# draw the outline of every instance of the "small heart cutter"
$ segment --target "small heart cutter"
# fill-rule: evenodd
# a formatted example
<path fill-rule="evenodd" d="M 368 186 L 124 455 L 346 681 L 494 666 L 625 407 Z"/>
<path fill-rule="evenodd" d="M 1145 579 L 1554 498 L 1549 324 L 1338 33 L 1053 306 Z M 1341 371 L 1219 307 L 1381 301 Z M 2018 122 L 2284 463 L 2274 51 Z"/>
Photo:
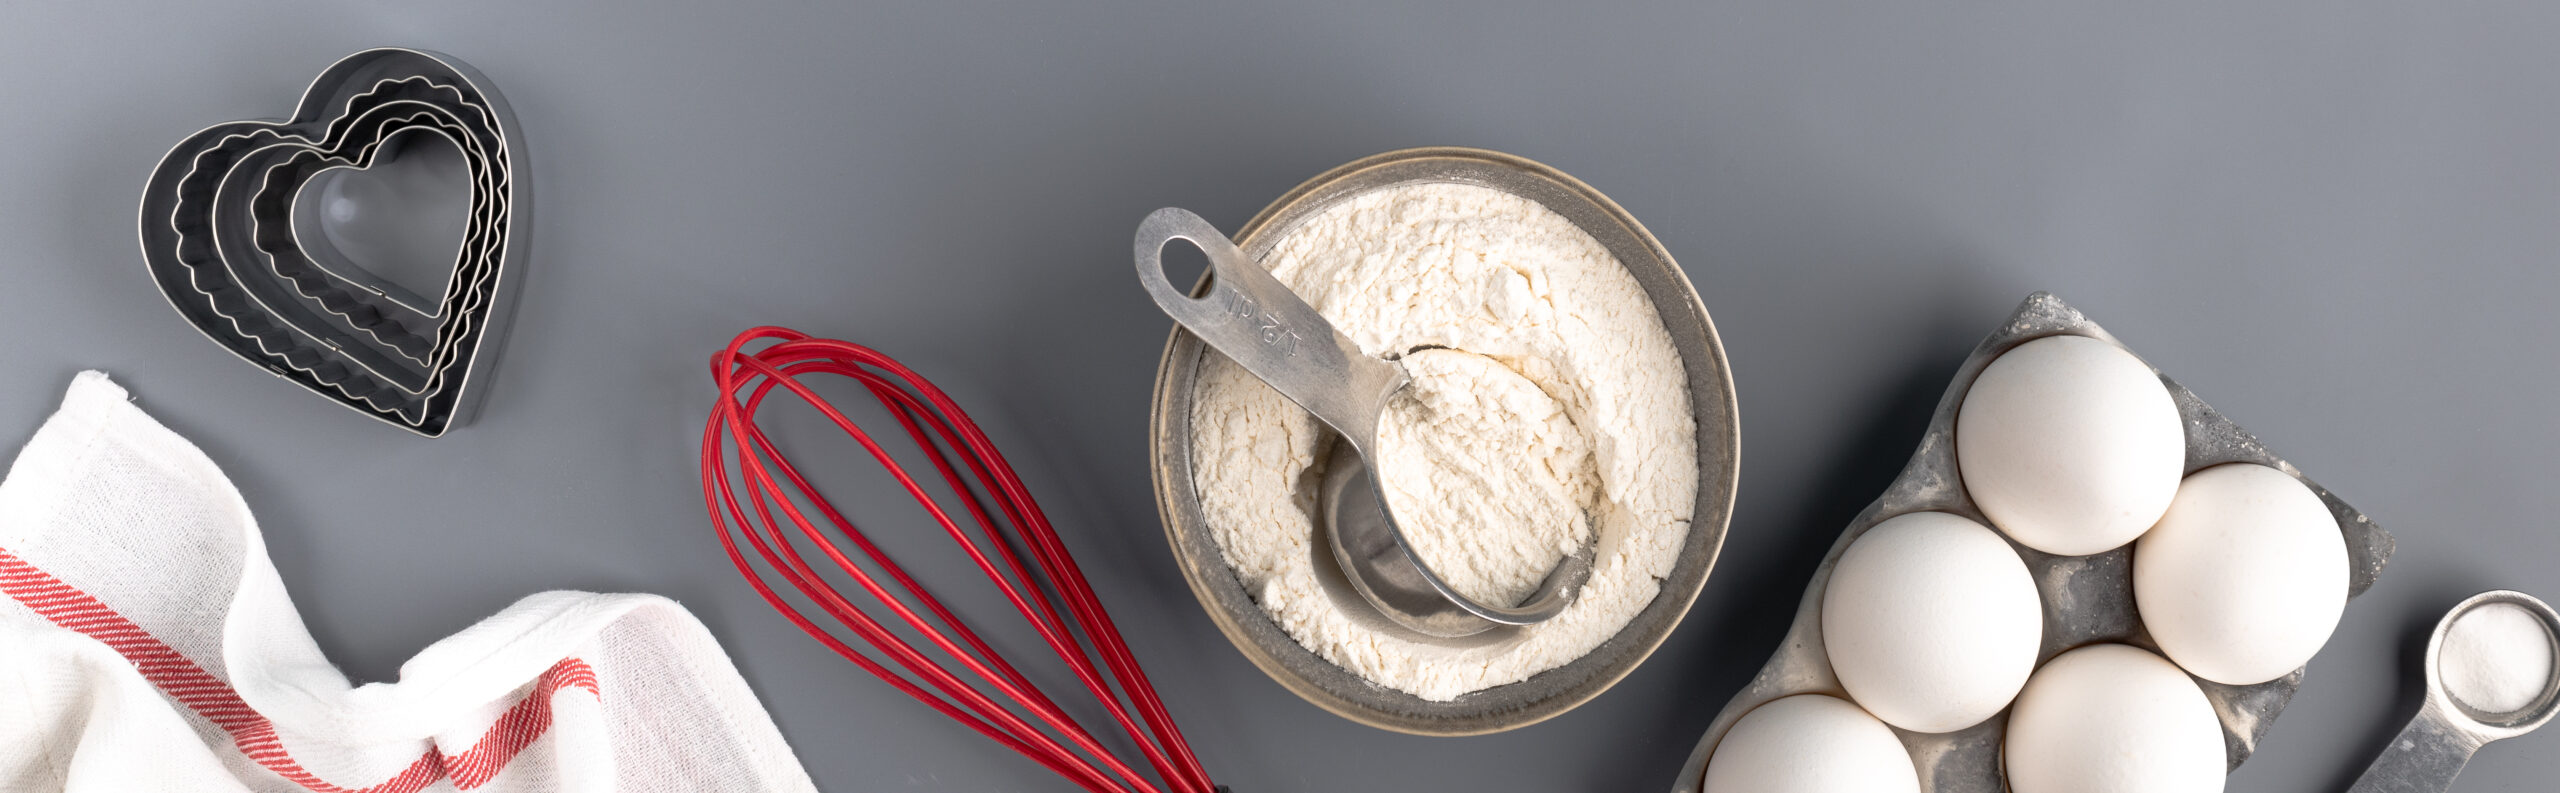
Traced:
<path fill-rule="evenodd" d="M 413 49 L 379 48 L 348 55 L 316 77 L 288 121 L 226 121 L 193 134 L 169 151 L 153 171 L 141 200 L 138 232 L 146 264 L 164 296 L 191 325 L 235 355 L 346 407 L 429 438 L 467 422 L 491 375 L 521 270 L 525 246 L 508 232 L 525 219 L 526 196 L 510 172 L 520 152 L 514 117 L 484 76 L 450 56 Z M 431 304 L 344 260 L 332 245 L 305 245 L 320 232 L 312 218 L 296 219 L 296 195 L 317 177 L 335 169 L 364 169 L 411 134 L 438 136 L 458 150 L 471 184 L 466 230 L 441 299 Z"/>

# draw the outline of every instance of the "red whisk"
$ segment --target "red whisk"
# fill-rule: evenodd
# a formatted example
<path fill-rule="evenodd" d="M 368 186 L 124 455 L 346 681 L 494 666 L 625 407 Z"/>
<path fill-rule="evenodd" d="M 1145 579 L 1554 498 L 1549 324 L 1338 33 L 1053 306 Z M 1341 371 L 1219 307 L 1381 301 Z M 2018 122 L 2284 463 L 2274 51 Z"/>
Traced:
<path fill-rule="evenodd" d="M 701 463 L 704 499 L 730 558 L 758 593 L 795 625 L 840 655 L 922 702 L 1093 792 L 1208 793 L 1224 790 L 1212 784 L 1047 519 L 1007 462 L 964 411 L 935 386 L 891 358 L 860 345 L 761 326 L 741 334 L 710 362 L 721 396 L 705 426 Z M 966 551 L 1143 753 L 1161 786 L 1119 760 L 868 539 L 787 460 L 754 421 L 761 404 L 779 386 L 806 402 L 862 445 Z M 816 374 L 857 379 L 895 418 L 977 522 L 984 538 L 974 538 L 867 433 L 802 381 Z M 875 601 L 961 667 L 967 677 L 943 667 L 823 579 L 791 538 L 795 533 Z M 783 598 L 765 578 L 776 575 L 888 660 L 887 664 L 849 645 Z M 847 556 L 837 539 L 848 540 L 906 594 L 900 597 Z M 971 481 L 997 505 L 1001 521 L 972 493 Z M 1031 553 L 1028 566 L 1007 539 L 1007 529 Z M 804 501 L 833 529 L 833 536 L 801 507 Z M 744 348 L 767 339 L 777 342 L 752 353 Z M 741 487 L 732 487 L 730 467 L 734 458 Z"/>

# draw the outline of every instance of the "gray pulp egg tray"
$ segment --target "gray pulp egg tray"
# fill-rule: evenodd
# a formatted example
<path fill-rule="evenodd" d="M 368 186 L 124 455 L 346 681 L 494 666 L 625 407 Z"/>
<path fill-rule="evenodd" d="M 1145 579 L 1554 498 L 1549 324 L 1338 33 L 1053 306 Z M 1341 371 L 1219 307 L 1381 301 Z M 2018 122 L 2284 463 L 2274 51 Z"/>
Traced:
<path fill-rule="evenodd" d="M 1955 412 L 1973 381 L 1994 358 L 2021 343 L 2046 336 L 2074 334 L 2125 346 L 2057 297 L 2040 292 L 2031 296 L 1964 361 L 1938 404 L 1917 451 L 1887 491 L 1852 521 L 1816 569 L 1783 644 L 1752 681 L 1718 713 L 1674 781 L 1673 793 L 1698 793 L 1712 750 L 1738 719 L 1763 703 L 1789 695 L 1819 692 L 1851 701 L 1829 665 L 1819 622 L 1822 595 L 1840 555 L 1861 534 L 1884 519 L 1912 512 L 1941 510 L 1992 525 L 1971 501 L 1959 477 L 1953 445 Z M 2034 577 L 2045 610 L 2038 666 L 2069 649 L 2101 642 L 2126 643 L 2159 653 L 2136 611 L 2131 573 L 2132 545 L 2089 556 L 2055 556 L 2012 543 Z M 2165 375 L 2161 378 L 2177 405 L 2185 425 L 2186 474 L 2223 463 L 2246 462 L 2268 465 L 2300 480 L 2327 505 L 2345 539 L 2351 566 L 2349 598 L 2369 590 L 2394 550 L 2392 535 L 2261 445 L 2259 441 Z M 2009 712 L 2005 709 L 1982 724 L 1950 733 L 1930 734 L 1894 729 L 1913 758 L 1924 793 L 1998 793 L 2005 789 L 2000 749 Z M 2228 768 L 2244 762 L 2298 689 L 2304 672 L 2299 669 L 2275 680 L 2248 686 L 2231 686 L 2196 678 L 2223 726 Z"/>

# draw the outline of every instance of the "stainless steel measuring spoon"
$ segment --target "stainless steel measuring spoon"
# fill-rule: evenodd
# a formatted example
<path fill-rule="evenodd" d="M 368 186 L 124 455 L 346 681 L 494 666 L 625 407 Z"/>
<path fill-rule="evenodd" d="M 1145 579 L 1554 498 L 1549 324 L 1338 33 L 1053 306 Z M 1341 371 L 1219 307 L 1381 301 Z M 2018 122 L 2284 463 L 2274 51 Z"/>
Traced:
<path fill-rule="evenodd" d="M 1383 498 L 1372 461 L 1381 417 L 1390 399 L 1409 382 L 1400 363 L 1371 357 L 1205 220 L 1186 210 L 1165 207 L 1150 214 L 1136 232 L 1135 251 L 1139 280 L 1158 306 L 1183 326 L 1339 433 L 1319 490 L 1319 518 L 1334 556 L 1353 587 L 1385 617 L 1407 628 L 1436 637 L 1463 637 L 1499 627 L 1534 624 L 1552 618 L 1569 605 L 1591 573 L 1593 542 L 1562 560 L 1520 605 L 1505 607 L 1481 603 L 1454 590 L 1415 554 Z M 1174 240 L 1187 240 L 1207 255 L 1210 277 L 1204 294 L 1194 297 L 1170 283 L 1163 270 L 1163 247 Z"/>
<path fill-rule="evenodd" d="M 2438 624 L 2429 639 L 2424 666 L 2426 690 L 2424 702 L 2415 718 L 2399 733 L 2352 786 L 2348 793 L 2431 793 L 2446 790 L 2473 754 L 2488 742 L 2524 735 L 2551 720 L 2560 699 L 2560 615 L 2540 600 L 2519 592 L 2500 590 L 2475 595 L 2454 607 Z M 2546 649 L 2555 663 L 2545 675 L 2540 693 L 2524 707 L 2502 712 L 2488 712 L 2466 701 L 2445 682 L 2446 638 L 2457 622 L 2481 607 L 2509 603 L 2531 614 L 2540 624 Z"/>

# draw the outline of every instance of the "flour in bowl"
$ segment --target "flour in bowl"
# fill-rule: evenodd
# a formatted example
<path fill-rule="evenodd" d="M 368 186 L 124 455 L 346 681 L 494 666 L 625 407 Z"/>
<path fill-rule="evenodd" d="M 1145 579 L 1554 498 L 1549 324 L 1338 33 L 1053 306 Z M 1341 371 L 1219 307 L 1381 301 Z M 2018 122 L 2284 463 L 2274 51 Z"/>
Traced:
<path fill-rule="evenodd" d="M 1598 242 L 1563 217 L 1527 199 L 1471 184 L 1411 184 L 1344 199 L 1286 232 L 1262 263 L 1370 355 L 1401 360 L 1414 382 L 1388 406 L 1377 463 L 1400 523 L 1422 558 L 1463 594 L 1506 605 L 1522 600 L 1565 554 L 1594 541 L 1594 574 L 1564 613 L 1542 624 L 1452 643 L 1407 632 L 1372 614 L 1330 571 L 1329 553 L 1314 520 L 1318 465 L 1332 439 L 1312 417 L 1224 356 L 1204 356 L 1192 406 L 1194 485 L 1213 535 L 1245 589 L 1283 630 L 1319 656 L 1379 685 L 1435 701 L 1521 680 L 1580 658 L 1616 634 L 1652 601 L 1686 541 L 1698 490 L 1695 433 L 1684 365 L 1642 287 Z"/>
<path fill-rule="evenodd" d="M 1424 349 L 1402 357 L 1410 384 L 1389 402 L 1377 439 L 1378 467 L 1386 501 L 1422 560 L 1458 592 L 1479 601 L 1511 606 L 1525 600 L 1555 565 L 1592 537 L 1589 511 L 1597 506 L 1598 480 L 1588 436 L 1538 384 L 1495 359 L 1456 350 Z"/>

